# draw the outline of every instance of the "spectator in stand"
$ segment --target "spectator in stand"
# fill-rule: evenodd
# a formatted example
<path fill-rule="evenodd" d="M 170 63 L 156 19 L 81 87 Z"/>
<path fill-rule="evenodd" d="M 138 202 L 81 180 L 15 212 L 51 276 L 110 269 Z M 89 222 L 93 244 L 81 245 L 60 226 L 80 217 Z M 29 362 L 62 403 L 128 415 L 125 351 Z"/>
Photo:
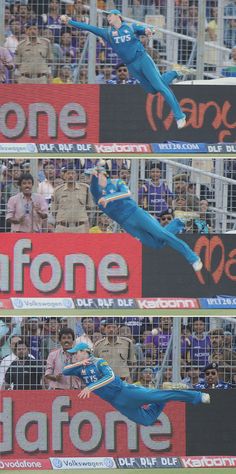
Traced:
<path fill-rule="evenodd" d="M 228 61 L 224 64 L 224 68 L 222 69 L 221 74 L 226 77 L 236 77 L 236 46 L 235 44 L 232 48 L 230 61 Z"/>
<path fill-rule="evenodd" d="M 21 327 L 20 322 L 16 322 L 15 318 L 9 317 L 1 317 L 0 320 L 0 360 L 12 353 L 11 344 L 11 338 L 14 336 L 21 336 Z"/>
<path fill-rule="evenodd" d="M 53 78 L 57 77 L 59 69 L 63 63 L 64 62 L 63 53 L 59 44 L 58 44 L 54 41 L 54 37 L 53 30 L 49 27 L 44 29 L 42 35 L 43 37 L 48 39 L 50 43 L 53 57 L 52 70 L 52 76 Z"/>
<path fill-rule="evenodd" d="M 27 27 L 28 21 L 29 23 L 32 19 L 30 13 L 26 4 L 19 4 L 18 15 L 15 17 L 20 21 L 21 27 L 23 30 L 24 32 Z"/>
<path fill-rule="evenodd" d="M 200 367 L 204 367 L 208 362 L 211 348 L 211 341 L 209 336 L 206 331 L 205 320 L 204 318 L 196 318 L 193 322 L 193 333 L 192 338 L 190 335 L 191 341 L 191 360 Z"/>
<path fill-rule="evenodd" d="M 159 69 L 161 73 L 164 73 L 165 71 L 166 70 L 162 68 L 160 64 L 160 55 L 158 50 L 156 46 L 155 48 L 153 43 L 153 47 L 151 47 L 149 46 L 150 42 L 150 39 L 146 36 L 141 36 L 140 39 L 141 42 L 145 48 L 147 52 L 151 57 L 155 63 L 156 64 L 157 64 Z M 160 49 L 162 47 L 157 43 Z"/>
<path fill-rule="evenodd" d="M 139 379 L 138 381 L 134 383 L 134 385 L 149 388 L 156 388 L 155 383 L 154 372 L 152 368 L 151 367 L 147 367 L 143 369 L 142 368 Z"/>
<path fill-rule="evenodd" d="M 35 360 L 30 357 L 29 353 L 29 349 L 26 344 L 23 340 L 19 340 L 15 345 L 16 349 L 15 352 L 17 358 L 12 362 L 5 375 L 5 390 L 9 389 L 14 390 L 37 390 L 42 389 L 42 377 L 43 371 L 42 364 Z"/>
<path fill-rule="evenodd" d="M 75 63 L 76 59 L 76 49 L 72 44 L 72 35 L 71 30 L 67 30 L 63 32 L 62 31 L 60 42 L 60 47 L 63 54 L 64 62 L 67 54 L 71 59 L 71 63 Z"/>
<path fill-rule="evenodd" d="M 107 84 L 114 84 L 118 85 L 125 84 L 137 84 L 140 82 L 135 79 L 129 77 L 129 72 L 127 66 L 123 63 L 119 63 L 116 67 L 116 78 L 107 81 Z"/>
<path fill-rule="evenodd" d="M 173 221 L 174 217 L 174 213 L 173 209 L 169 207 L 169 208 L 163 211 L 159 214 L 159 220 L 160 224 L 164 227 L 168 225 L 169 223 Z"/>
<path fill-rule="evenodd" d="M 43 220 L 47 218 L 48 208 L 46 201 L 41 195 L 32 192 L 34 181 L 33 176 L 29 173 L 20 175 L 19 182 L 20 192 L 10 198 L 7 205 L 7 211 L 6 218 L 7 222 L 11 224 L 11 232 L 41 232 Z"/>
<path fill-rule="evenodd" d="M 225 5 L 224 10 L 224 40 L 225 46 L 231 49 L 232 48 L 236 45 L 236 1 L 234 0 Z"/>
<path fill-rule="evenodd" d="M 209 333 L 210 338 L 211 342 L 211 351 L 209 357 L 209 362 L 216 362 L 218 365 L 219 377 L 227 382 L 231 383 L 235 379 L 236 373 L 236 353 L 231 349 L 224 347 L 224 330 L 221 328 L 215 328 L 217 329 L 212 329 Z"/>
<path fill-rule="evenodd" d="M 130 178 L 131 174 L 130 169 L 126 168 L 128 167 L 124 167 L 119 170 L 119 178 L 123 181 L 124 181 L 127 186 L 130 186 Z"/>
<path fill-rule="evenodd" d="M 59 336 L 60 326 L 60 319 L 56 317 L 52 317 L 48 318 L 44 318 L 44 336 L 41 342 L 42 360 L 45 361 L 48 357 L 49 353 L 53 350 L 60 348 Z"/>
<path fill-rule="evenodd" d="M 8 179 L 6 185 L 6 201 L 7 203 L 10 198 L 10 197 L 15 196 L 19 191 L 19 179 L 22 173 L 22 171 L 20 167 L 20 164 L 16 162 L 12 162 L 14 163 L 9 163 L 8 170 Z"/>
<path fill-rule="evenodd" d="M 80 389 L 81 385 L 80 380 L 76 377 L 65 377 L 62 373 L 65 366 L 76 362 L 76 358 L 74 354 L 73 355 L 68 353 L 67 350 L 72 348 L 74 344 L 75 338 L 74 331 L 70 328 L 64 328 L 59 331 L 58 338 L 61 347 L 57 349 L 50 351 L 47 359 L 45 373 L 44 378 L 46 386 L 48 383 L 49 389 L 53 390 L 60 389 Z"/>
<path fill-rule="evenodd" d="M 210 15 L 209 21 L 206 26 L 206 30 L 207 34 L 206 37 L 206 41 L 212 41 L 216 42 L 217 41 L 218 33 L 218 7 L 216 6 L 212 6 L 212 7 L 210 10 L 211 14 Z"/>
<path fill-rule="evenodd" d="M 30 350 L 30 354 L 34 357 L 35 360 L 41 360 L 42 358 L 41 347 L 42 337 L 41 330 L 42 332 L 41 322 L 40 318 L 36 317 L 28 317 L 30 318 L 25 318 L 23 319 L 22 328 L 22 335 L 27 346 Z"/>
<path fill-rule="evenodd" d="M 82 319 L 81 317 L 81 322 L 83 333 L 83 334 L 77 337 L 76 340 L 76 344 L 78 344 L 81 342 L 88 344 L 91 349 L 93 349 L 93 336 L 95 329 L 95 322 L 93 317 L 83 317 Z"/>
<path fill-rule="evenodd" d="M 135 355 L 137 363 L 137 367 L 136 367 L 132 370 L 131 371 L 132 380 L 136 380 L 137 378 L 138 368 L 139 368 L 144 365 L 145 360 L 144 359 L 144 354 L 140 343 L 136 343 L 136 341 L 132 334 L 132 330 L 130 326 L 124 325 L 123 326 L 121 322 L 121 326 L 119 328 L 119 336 L 129 338 L 133 342 L 135 349 Z"/>
<path fill-rule="evenodd" d="M 33 20 L 28 23 L 26 31 L 27 35 L 26 39 L 20 42 L 17 47 L 15 54 L 15 65 L 17 69 L 16 73 L 17 77 L 17 82 L 20 84 L 26 83 L 31 84 L 37 83 L 38 84 L 48 84 L 51 80 L 51 71 L 50 67 L 53 60 L 53 57 L 51 44 L 47 38 L 38 36 L 38 28 L 35 21 Z"/>
<path fill-rule="evenodd" d="M 120 329 L 123 327 L 129 327 L 131 331 L 132 338 L 134 338 L 135 342 L 140 343 L 140 338 L 143 333 L 147 328 L 151 326 L 149 319 L 149 318 L 141 316 L 126 316 L 124 317 L 120 317 L 119 319 L 120 325 Z"/>
<path fill-rule="evenodd" d="M 89 233 L 112 233 L 114 230 L 114 224 L 112 220 L 107 215 L 103 213 L 99 213 L 99 214 L 97 217 L 97 225 L 92 226 L 89 230 Z"/>
<path fill-rule="evenodd" d="M 218 364 L 214 362 L 209 364 L 204 368 L 204 381 L 200 383 L 198 383 L 193 387 L 197 390 L 212 389 L 227 389 L 232 388 L 230 384 L 225 382 L 219 378 Z"/>
<path fill-rule="evenodd" d="M 77 182 L 77 173 L 73 164 L 67 166 L 65 174 L 65 184 L 62 185 L 56 188 L 52 197 L 51 214 L 49 223 L 55 223 L 55 232 L 87 233 L 89 229 L 88 209 L 93 208 L 93 201 L 89 190 L 89 186 L 85 183 Z"/>
<path fill-rule="evenodd" d="M 45 178 L 43 181 L 38 184 L 37 192 L 44 197 L 45 201 L 50 209 L 51 199 L 55 189 L 56 171 L 55 166 L 52 162 L 48 161 L 46 161 L 43 165 L 43 171 Z"/>
<path fill-rule="evenodd" d="M 10 346 L 11 352 L 1 360 L 0 365 L 0 390 L 4 389 L 4 385 L 5 375 L 8 369 L 12 363 L 17 358 L 16 353 L 16 349 L 15 344 L 21 340 L 21 336 L 14 336 L 14 335 L 9 337 L 10 342 Z"/>
<path fill-rule="evenodd" d="M 64 65 L 59 68 L 59 75 L 52 80 L 52 83 L 55 84 L 73 84 L 73 73 L 70 65 Z"/>
<path fill-rule="evenodd" d="M 4 17 L 4 32 L 6 37 L 10 35 L 11 34 L 10 25 L 11 24 L 9 24 L 12 17 L 11 16 L 10 6 L 7 4 L 5 4 Z"/>
<path fill-rule="evenodd" d="M 11 33 L 6 39 L 5 44 L 4 42 L 4 47 L 8 49 L 12 56 L 14 55 L 16 50 L 19 43 L 23 38 L 22 37 L 22 29 L 20 21 L 14 18 L 10 20 L 9 24 L 11 32 Z"/>
<path fill-rule="evenodd" d="M 61 34 L 64 30 L 64 28 L 60 21 L 60 4 L 58 0 L 49 0 L 48 7 L 48 14 L 43 14 L 42 17 L 43 22 L 45 27 L 49 28 L 53 31 L 54 37 L 54 42 L 59 44 L 60 40 Z"/>
<path fill-rule="evenodd" d="M 117 321 L 113 318 L 109 318 L 103 321 L 103 325 L 105 326 L 105 332 L 106 336 L 95 344 L 94 349 L 94 356 L 104 358 L 112 368 L 114 370 L 115 374 L 119 376 L 122 380 L 126 380 L 127 382 L 131 382 L 131 369 L 136 365 L 135 348 L 133 343 L 131 339 L 124 337 L 119 337 L 119 321 Z"/>
<path fill-rule="evenodd" d="M 155 1 L 151 0 L 145 0 L 145 2 L 142 0 L 131 0 L 131 16 L 139 21 L 144 21 L 145 19 L 145 15 L 155 15 L 156 11 L 155 6 Z"/>
<path fill-rule="evenodd" d="M 14 64 L 12 56 L 8 49 L 5 47 L 0 46 L 0 83 L 3 84 L 9 82 L 9 72 L 13 70 L 14 68 Z"/>
<path fill-rule="evenodd" d="M 161 165 L 155 162 L 151 165 L 150 174 L 150 180 L 146 180 L 139 191 L 139 200 L 142 204 L 144 209 L 146 209 L 150 212 L 153 217 L 157 218 L 162 211 L 167 210 L 171 206 L 172 202 L 173 195 L 168 187 L 161 179 Z"/>
<path fill-rule="evenodd" d="M 182 382 L 186 384 L 190 389 L 194 388 L 196 384 L 200 384 L 205 380 L 201 377 L 200 373 L 200 369 L 198 365 L 191 365 L 185 367 L 185 376 L 182 380 Z"/>

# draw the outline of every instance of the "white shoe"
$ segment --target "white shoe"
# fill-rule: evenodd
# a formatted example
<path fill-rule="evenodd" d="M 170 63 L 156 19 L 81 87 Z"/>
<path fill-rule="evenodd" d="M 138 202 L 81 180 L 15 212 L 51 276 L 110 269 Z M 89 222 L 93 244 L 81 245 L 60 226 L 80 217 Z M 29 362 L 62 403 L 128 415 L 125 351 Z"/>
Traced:
<path fill-rule="evenodd" d="M 177 128 L 180 129 L 184 128 L 186 125 L 186 116 L 184 116 L 184 117 L 178 120 L 177 121 Z"/>
<path fill-rule="evenodd" d="M 186 384 L 179 382 L 180 383 L 168 382 L 163 382 L 162 387 L 162 389 L 167 390 L 188 390 L 189 388 L 190 387 Z"/>
<path fill-rule="evenodd" d="M 205 404 L 210 404 L 210 395 L 207 393 L 202 393 L 201 396 L 201 402 Z"/>
<path fill-rule="evenodd" d="M 192 265 L 192 266 L 194 270 L 195 271 L 197 272 L 201 270 L 203 266 L 203 264 L 200 258 L 198 258 Z"/>

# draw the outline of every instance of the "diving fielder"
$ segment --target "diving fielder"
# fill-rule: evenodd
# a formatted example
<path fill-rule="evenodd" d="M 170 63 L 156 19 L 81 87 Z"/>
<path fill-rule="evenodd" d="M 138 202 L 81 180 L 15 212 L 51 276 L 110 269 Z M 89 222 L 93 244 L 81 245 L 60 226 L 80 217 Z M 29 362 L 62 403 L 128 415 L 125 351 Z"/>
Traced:
<path fill-rule="evenodd" d="M 177 78 L 181 78 L 182 74 L 175 71 L 170 71 L 161 75 L 158 68 L 152 59 L 148 54 L 139 39 L 139 35 L 144 35 L 149 36 L 153 34 L 152 30 L 143 26 L 134 23 L 129 25 L 123 21 L 119 10 L 114 9 L 108 12 L 108 17 L 109 28 L 101 28 L 81 22 L 72 21 L 66 14 L 60 17 L 61 22 L 79 29 L 91 32 L 104 39 L 127 66 L 131 75 L 138 80 L 147 93 L 155 94 L 159 92 L 162 94 L 172 110 L 179 129 L 183 128 L 186 124 L 186 117 L 181 108 L 173 92 L 169 87 L 173 80 Z"/>
<path fill-rule="evenodd" d="M 126 232 L 139 239 L 145 246 L 157 249 L 162 248 L 167 245 L 171 247 L 183 255 L 192 266 L 195 271 L 199 271 L 203 268 L 201 260 L 197 254 L 191 250 L 187 243 L 176 237 L 174 234 L 178 233 L 185 227 L 184 222 L 179 219 L 174 219 L 171 223 L 164 227 L 146 211 L 139 207 L 137 203 L 131 198 L 131 192 L 124 182 L 120 179 L 111 179 L 107 174 L 106 169 L 102 166 L 98 166 L 85 172 L 92 175 L 90 190 L 93 198 L 99 209 L 120 225 Z"/>
<path fill-rule="evenodd" d="M 174 401 L 180 401 L 194 404 L 203 403 L 210 403 L 210 396 L 206 393 L 202 393 L 198 391 L 184 390 L 175 391 L 171 390 L 166 390 L 150 389 L 125 383 L 119 377 L 115 375 L 112 369 L 104 359 L 94 357 L 91 352 L 91 348 L 85 343 L 80 343 L 66 352 L 73 353 L 77 353 L 77 362 L 67 366 L 63 370 L 63 375 L 79 377 L 86 386 L 79 394 L 79 398 L 85 399 L 90 397 L 90 393 L 93 392 L 98 396 L 109 403 L 121 413 L 131 420 L 139 424 L 147 426 L 154 424 L 167 402 Z M 142 406 L 148 404 L 147 408 Z"/>

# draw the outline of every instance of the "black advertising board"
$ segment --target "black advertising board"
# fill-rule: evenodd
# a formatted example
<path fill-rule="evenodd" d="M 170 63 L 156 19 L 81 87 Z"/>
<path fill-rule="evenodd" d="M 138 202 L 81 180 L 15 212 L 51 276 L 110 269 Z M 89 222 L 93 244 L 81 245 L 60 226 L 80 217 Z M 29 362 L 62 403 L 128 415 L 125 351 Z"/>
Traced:
<path fill-rule="evenodd" d="M 147 94 L 138 86 L 116 86 L 103 85 L 100 91 L 100 142 L 124 142 L 155 143 L 171 140 L 214 143 L 227 141 L 228 142 L 236 142 L 236 106 L 234 86 L 206 85 L 173 85 L 173 90 L 187 116 L 187 127 L 181 130 L 177 129 L 175 121 L 168 105 L 160 94 L 155 95 Z"/>
<path fill-rule="evenodd" d="M 204 297 L 211 297 L 215 295 L 236 295 L 236 250 L 235 235 L 228 234 L 213 235 L 188 235 L 179 237 L 184 240 L 201 256 L 203 263 L 203 269 L 199 273 L 194 272 L 191 265 L 178 253 L 168 247 L 156 251 L 144 246 L 142 255 L 143 261 L 142 266 L 143 270 L 142 289 L 142 297 L 191 297 L 195 298 Z"/>

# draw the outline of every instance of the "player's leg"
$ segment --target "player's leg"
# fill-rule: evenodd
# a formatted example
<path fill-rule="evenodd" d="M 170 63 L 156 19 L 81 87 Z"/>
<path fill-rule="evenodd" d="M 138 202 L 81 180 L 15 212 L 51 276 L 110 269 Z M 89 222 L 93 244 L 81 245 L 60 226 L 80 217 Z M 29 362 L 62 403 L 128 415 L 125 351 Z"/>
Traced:
<path fill-rule="evenodd" d="M 156 421 L 158 417 L 163 410 L 166 403 L 162 403 L 158 404 L 153 403 L 144 408 L 145 407 L 125 407 L 117 408 L 120 412 L 132 421 L 133 421 L 138 424 L 146 426 L 150 426 L 154 424 Z"/>
<path fill-rule="evenodd" d="M 142 56 L 141 65 L 141 70 L 145 78 L 149 81 L 150 85 L 154 88 L 156 92 L 160 92 L 165 98 L 165 99 L 171 108 L 174 114 L 175 119 L 178 120 L 185 118 L 185 115 L 182 110 L 177 99 L 172 91 L 164 80 L 163 80 L 161 75 L 153 60 L 149 55 L 146 54 Z"/>
<path fill-rule="evenodd" d="M 143 387 L 136 386 L 132 386 L 132 389 L 126 386 L 122 393 L 120 402 L 121 404 L 124 399 L 123 406 L 129 408 L 129 405 L 134 408 L 147 404 L 153 403 L 160 404 L 164 404 L 171 401 L 178 401 L 196 404 L 203 402 L 202 395 L 203 395 L 200 391 L 190 390 L 169 390 L 151 389 Z M 119 403 L 119 398 L 117 400 Z"/>
<path fill-rule="evenodd" d="M 143 244 L 152 248 L 161 249 L 164 245 L 168 245 L 183 255 L 190 264 L 194 264 L 200 261 L 199 257 L 190 248 L 187 243 L 178 238 L 173 234 L 160 225 L 158 221 L 157 221 L 141 208 L 138 208 L 123 224 L 124 229 L 129 233 L 135 237 L 140 239 Z"/>

